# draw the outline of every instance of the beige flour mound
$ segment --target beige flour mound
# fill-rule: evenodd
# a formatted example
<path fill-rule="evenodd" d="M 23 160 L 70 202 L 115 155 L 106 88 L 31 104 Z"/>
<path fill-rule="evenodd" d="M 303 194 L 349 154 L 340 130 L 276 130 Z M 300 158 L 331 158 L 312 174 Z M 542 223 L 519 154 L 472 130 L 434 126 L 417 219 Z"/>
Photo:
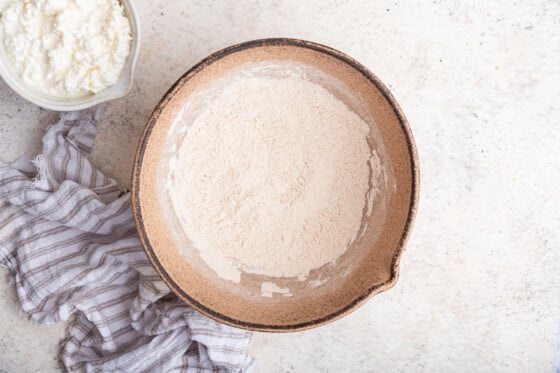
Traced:
<path fill-rule="evenodd" d="M 332 262 L 344 253 L 358 234 L 366 205 L 371 169 L 369 163 L 372 153 L 366 139 L 370 129 L 363 120 L 323 87 L 298 77 L 281 78 L 253 77 L 233 80 L 207 102 L 206 107 L 194 119 L 171 159 L 165 186 L 183 230 L 208 266 L 223 278 L 239 282 L 241 271 L 275 277 L 305 277 L 311 270 Z"/>

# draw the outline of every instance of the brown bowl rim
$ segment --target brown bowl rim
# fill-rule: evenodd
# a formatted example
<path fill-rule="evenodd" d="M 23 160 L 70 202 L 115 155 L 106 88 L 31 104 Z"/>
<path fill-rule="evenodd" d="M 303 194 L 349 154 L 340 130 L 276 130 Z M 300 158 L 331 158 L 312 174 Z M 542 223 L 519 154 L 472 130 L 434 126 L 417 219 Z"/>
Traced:
<path fill-rule="evenodd" d="M 411 233 L 418 205 L 419 195 L 419 162 L 414 139 L 407 120 L 396 100 L 379 78 L 363 65 L 351 57 L 339 51 L 324 45 L 305 40 L 289 38 L 269 38 L 249 41 L 230 46 L 213 53 L 195 65 L 179 78 L 165 94 L 152 113 L 143 131 L 135 156 L 132 177 L 132 209 L 135 222 L 142 246 L 154 268 L 170 289 L 182 300 L 190 306 L 207 316 L 219 322 L 235 327 L 257 331 L 276 332 L 288 332 L 299 331 L 314 328 L 337 320 L 353 311 L 363 304 L 374 295 L 387 290 L 394 286 L 399 276 L 399 266 L 400 258 Z M 405 225 L 399 242 L 399 246 L 392 260 L 391 277 L 386 282 L 373 286 L 340 310 L 314 320 L 305 322 L 285 325 L 275 325 L 245 322 L 227 316 L 208 308 L 191 297 L 170 277 L 157 258 L 144 228 L 140 203 L 138 193 L 141 168 L 147 141 L 162 111 L 173 96 L 183 85 L 187 84 L 191 77 L 209 65 L 233 53 L 244 50 L 264 46 L 287 46 L 305 48 L 329 55 L 349 65 L 359 72 L 378 88 L 390 105 L 398 119 L 406 140 L 410 163 L 412 167 L 411 190 L 412 197 Z"/>

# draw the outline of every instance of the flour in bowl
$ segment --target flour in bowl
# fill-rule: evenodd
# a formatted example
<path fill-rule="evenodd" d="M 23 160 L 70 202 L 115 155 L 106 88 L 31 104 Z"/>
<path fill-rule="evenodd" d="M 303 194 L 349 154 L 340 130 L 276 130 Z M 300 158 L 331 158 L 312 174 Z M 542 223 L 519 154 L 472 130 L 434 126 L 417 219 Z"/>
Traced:
<path fill-rule="evenodd" d="M 367 210 L 374 167 L 372 151 L 368 143 L 369 125 L 336 97 L 320 85 L 296 76 L 282 77 L 245 76 L 239 79 L 233 79 L 205 102 L 205 107 L 183 126 L 188 126 L 168 164 L 165 188 L 182 229 L 207 265 L 222 278 L 239 282 L 241 272 L 277 277 L 306 277 L 310 271 L 332 262 L 344 254 L 360 232 L 362 219 Z"/>

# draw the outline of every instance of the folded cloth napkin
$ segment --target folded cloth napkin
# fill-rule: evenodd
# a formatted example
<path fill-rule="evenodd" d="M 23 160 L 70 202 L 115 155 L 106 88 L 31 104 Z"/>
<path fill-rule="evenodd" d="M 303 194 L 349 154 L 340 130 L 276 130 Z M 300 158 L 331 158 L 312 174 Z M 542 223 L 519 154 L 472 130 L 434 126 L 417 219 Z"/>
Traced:
<path fill-rule="evenodd" d="M 36 322 L 47 324 L 70 319 L 74 315 L 60 347 L 59 359 L 65 370 L 94 372 L 109 371 L 132 372 L 169 371 L 204 372 L 248 371 L 253 363 L 246 350 L 251 333 L 217 323 L 183 304 L 163 283 L 151 266 L 141 247 L 132 217 L 130 193 L 118 187 L 116 182 L 95 169 L 87 157 L 93 145 L 96 131 L 94 110 L 63 114 L 59 122 L 48 129 L 43 139 L 43 152 L 32 162 L 18 161 L 11 165 L 0 164 L 0 266 L 8 269 L 16 287 L 21 308 Z"/>

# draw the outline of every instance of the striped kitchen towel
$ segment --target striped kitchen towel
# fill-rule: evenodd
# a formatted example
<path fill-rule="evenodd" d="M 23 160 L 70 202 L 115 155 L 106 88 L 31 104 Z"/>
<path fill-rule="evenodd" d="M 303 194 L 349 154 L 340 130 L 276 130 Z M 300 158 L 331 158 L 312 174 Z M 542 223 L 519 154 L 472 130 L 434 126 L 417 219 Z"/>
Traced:
<path fill-rule="evenodd" d="M 0 164 L 0 266 L 8 269 L 15 284 L 22 309 L 35 321 L 46 324 L 72 319 L 59 351 L 60 364 L 68 371 L 155 372 L 176 371 L 197 372 L 248 371 L 253 363 L 246 350 L 251 333 L 217 323 L 183 304 L 163 283 L 151 266 L 140 245 L 132 217 L 130 193 L 118 187 L 116 182 L 95 169 L 87 158 L 95 139 L 95 114 L 92 110 L 64 114 L 59 123 L 49 128 L 43 139 L 43 152 L 33 162 L 18 161 L 11 165 Z"/>

